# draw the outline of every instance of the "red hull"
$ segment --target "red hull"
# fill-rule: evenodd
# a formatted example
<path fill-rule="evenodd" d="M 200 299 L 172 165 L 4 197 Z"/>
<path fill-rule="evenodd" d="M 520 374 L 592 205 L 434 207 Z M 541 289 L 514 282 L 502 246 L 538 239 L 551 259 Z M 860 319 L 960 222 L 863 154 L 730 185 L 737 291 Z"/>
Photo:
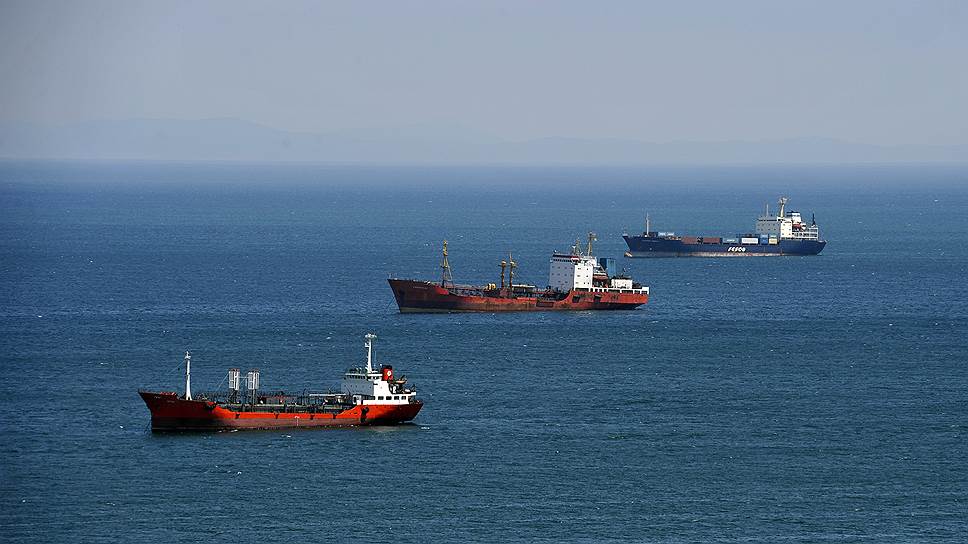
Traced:
<path fill-rule="evenodd" d="M 376 404 L 358 405 L 342 411 L 321 413 L 297 412 L 248 411 L 240 412 L 227 409 L 211 401 L 203 400 L 185 400 L 172 393 L 139 392 L 151 413 L 153 431 L 187 431 L 241 429 L 272 429 L 390 425 L 402 423 L 412 420 L 424 405 L 419 401 L 408 404 Z"/>
<path fill-rule="evenodd" d="M 388 280 L 401 313 L 432 312 L 492 312 L 515 311 L 568 311 L 591 310 L 631 310 L 648 302 L 648 293 L 616 293 L 612 292 L 572 291 L 563 297 L 543 296 L 519 296 L 513 297 L 484 294 L 470 294 L 456 293 L 437 284 L 424 281 L 392 279 Z"/>

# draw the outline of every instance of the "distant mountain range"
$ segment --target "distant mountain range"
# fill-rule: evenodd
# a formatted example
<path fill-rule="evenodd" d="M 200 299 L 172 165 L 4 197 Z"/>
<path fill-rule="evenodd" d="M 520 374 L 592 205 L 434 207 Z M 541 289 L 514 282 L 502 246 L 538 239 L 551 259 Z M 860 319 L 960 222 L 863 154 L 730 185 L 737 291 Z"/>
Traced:
<path fill-rule="evenodd" d="M 968 145 L 938 146 L 915 145 L 885 146 L 856 143 L 826 138 L 800 138 L 779 140 L 703 142 L 685 141 L 655 143 L 618 139 L 548 138 L 513 142 L 453 127 L 420 126 L 313 133 L 284 131 L 236 119 L 174 120 L 137 119 L 116 121 L 94 121 L 60 125 L 0 122 L 0 159 L 118 159 L 347 162 L 380 163 L 402 162 L 435 163 L 651 164 L 692 163 L 809 163 L 966 161 Z"/>

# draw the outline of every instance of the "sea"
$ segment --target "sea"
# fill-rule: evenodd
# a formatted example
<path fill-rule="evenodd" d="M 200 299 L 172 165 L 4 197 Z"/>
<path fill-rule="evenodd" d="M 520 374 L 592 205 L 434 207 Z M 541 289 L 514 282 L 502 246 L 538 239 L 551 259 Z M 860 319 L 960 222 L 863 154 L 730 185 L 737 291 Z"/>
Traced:
<path fill-rule="evenodd" d="M 965 542 L 968 538 L 968 165 L 468 166 L 26 161 L 0 163 L 0 542 L 73 542 Z M 139 389 L 182 391 L 184 352 L 191 350 L 194 392 L 224 388 L 227 368 L 260 369 L 263 389 L 297 391 L 336 388 L 343 370 L 364 361 L 363 335 L 376 333 L 375 356 L 414 383 L 425 405 L 413 423 L 394 427 L 153 435 Z M 632 312 L 399 314 L 386 278 L 439 278 L 443 239 L 457 283 L 499 283 L 499 262 L 510 254 L 518 264 L 515 281 L 545 286 L 551 252 L 564 250 L 595 232 L 594 254 L 619 258 L 619 266 L 652 290 L 649 303 Z M 626 259 L 622 233 L 640 233 L 648 212 L 653 230 L 722 235 L 750 232 L 757 217 L 782 194 L 807 218 L 815 217 L 828 246 L 819 257 Z"/>

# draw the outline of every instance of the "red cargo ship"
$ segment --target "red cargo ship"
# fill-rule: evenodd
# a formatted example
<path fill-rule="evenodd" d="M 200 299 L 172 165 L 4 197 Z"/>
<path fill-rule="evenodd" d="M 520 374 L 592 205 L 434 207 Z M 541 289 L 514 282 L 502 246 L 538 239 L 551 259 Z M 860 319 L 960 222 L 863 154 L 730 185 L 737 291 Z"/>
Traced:
<path fill-rule="evenodd" d="M 365 337 L 367 357 L 365 366 L 351 368 L 344 374 L 341 392 L 289 394 L 281 392 L 264 392 L 259 389 L 259 370 L 248 371 L 243 384 L 239 369 L 228 370 L 228 392 L 191 395 L 191 356 L 187 352 L 185 358 L 185 394 L 180 396 L 174 392 L 160 392 L 138 391 L 150 411 L 153 431 L 184 431 L 334 427 L 389 425 L 407 422 L 413 419 L 423 406 L 423 402 L 417 399 L 415 389 L 406 385 L 406 378 L 394 378 L 392 365 L 382 365 L 379 371 L 374 370 L 372 362 L 372 341 L 376 336 L 368 333 Z"/>
<path fill-rule="evenodd" d="M 501 285 L 490 284 L 482 286 L 458 285 L 452 281 L 447 251 L 447 241 L 443 242 L 442 279 L 438 282 L 392 278 L 388 280 L 401 313 L 432 312 L 473 312 L 579 310 L 631 310 L 648 302 L 649 288 L 641 285 L 624 275 L 609 276 L 609 258 L 598 259 L 592 255 L 592 242 L 596 238 L 590 232 L 587 251 L 583 253 L 580 245 L 577 241 L 570 254 L 552 254 L 550 265 L 549 286 L 541 291 L 533 285 L 514 284 L 514 270 L 518 265 L 509 257 L 507 261 L 501 261 Z M 505 269 L 508 280 L 505 285 Z"/>

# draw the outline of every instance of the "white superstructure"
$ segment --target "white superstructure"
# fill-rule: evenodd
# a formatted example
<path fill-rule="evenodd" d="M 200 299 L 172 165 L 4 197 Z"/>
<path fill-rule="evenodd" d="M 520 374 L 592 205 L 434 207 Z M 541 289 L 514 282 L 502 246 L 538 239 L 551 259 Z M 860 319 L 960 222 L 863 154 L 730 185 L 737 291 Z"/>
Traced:
<path fill-rule="evenodd" d="M 819 228 L 814 221 L 811 225 L 805 225 L 799 212 L 793 211 L 786 213 L 785 206 L 788 201 L 787 197 L 780 197 L 778 204 L 778 212 L 776 216 L 770 215 L 768 209 L 766 214 L 758 218 L 756 225 L 756 234 L 763 236 L 768 236 L 772 238 L 783 239 L 812 240 L 819 240 Z"/>
<path fill-rule="evenodd" d="M 584 255 L 579 241 L 575 243 L 570 254 L 553 253 L 550 261 L 549 280 L 549 288 L 566 293 L 575 290 L 597 292 L 648 293 L 650 288 L 643 286 L 638 286 L 629 278 L 623 276 L 610 278 L 604 267 L 599 265 L 598 259 L 591 254 L 591 243 L 595 238 L 594 233 L 589 233 L 588 252 Z"/>
<path fill-rule="evenodd" d="M 597 260 L 594 256 L 553 254 L 550 264 L 549 286 L 554 289 L 566 292 L 578 288 L 592 288 L 594 272 L 597 267 Z"/>
<path fill-rule="evenodd" d="M 416 390 L 405 387 L 406 378 L 396 379 L 393 374 L 393 368 L 389 365 L 382 365 L 379 371 L 373 369 L 372 342 L 376 335 L 368 333 L 365 337 L 365 347 L 367 352 L 366 365 L 349 369 L 344 375 L 342 382 L 342 392 L 352 396 L 355 403 L 367 405 L 376 404 L 407 404 L 415 401 Z"/>

